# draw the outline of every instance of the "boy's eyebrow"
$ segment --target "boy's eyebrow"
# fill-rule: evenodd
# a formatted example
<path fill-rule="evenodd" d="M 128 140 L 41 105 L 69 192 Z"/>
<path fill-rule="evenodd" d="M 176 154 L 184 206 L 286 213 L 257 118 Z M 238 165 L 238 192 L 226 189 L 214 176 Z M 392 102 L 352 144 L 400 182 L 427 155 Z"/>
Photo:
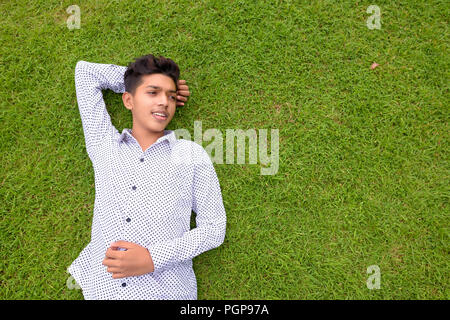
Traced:
<path fill-rule="evenodd" d="M 157 86 L 151 85 L 149 85 L 145 88 L 151 87 L 149 88 L 153 88 L 157 90 L 161 90 L 162 88 Z M 174 93 L 178 92 L 175 90 L 168 90 L 168 92 Z"/>

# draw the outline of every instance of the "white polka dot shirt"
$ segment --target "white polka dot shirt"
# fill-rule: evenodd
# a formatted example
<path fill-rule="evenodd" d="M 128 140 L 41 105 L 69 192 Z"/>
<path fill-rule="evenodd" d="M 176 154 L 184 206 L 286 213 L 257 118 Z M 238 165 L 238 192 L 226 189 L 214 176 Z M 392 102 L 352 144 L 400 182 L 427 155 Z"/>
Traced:
<path fill-rule="evenodd" d="M 125 92 L 123 75 L 127 67 L 108 64 L 91 63 L 79 60 L 75 69 L 75 86 L 85 139 L 87 153 L 93 165 L 95 177 L 95 199 L 91 235 L 91 240 L 67 270 L 81 287 L 85 299 L 197 299 L 197 286 L 192 260 L 195 256 L 221 245 L 225 238 L 226 218 L 219 182 L 211 160 L 203 147 L 189 140 L 177 139 L 174 131 L 164 129 L 164 135 L 144 151 L 128 129 L 119 132 L 112 124 L 103 99 L 102 90 L 109 89 L 117 93 Z M 136 243 L 148 249 L 154 262 L 154 272 L 138 276 L 114 279 L 102 262 L 111 243 L 120 240 Z M 190 230 L 190 222 L 192 211 L 196 213 L 196 227 Z"/>

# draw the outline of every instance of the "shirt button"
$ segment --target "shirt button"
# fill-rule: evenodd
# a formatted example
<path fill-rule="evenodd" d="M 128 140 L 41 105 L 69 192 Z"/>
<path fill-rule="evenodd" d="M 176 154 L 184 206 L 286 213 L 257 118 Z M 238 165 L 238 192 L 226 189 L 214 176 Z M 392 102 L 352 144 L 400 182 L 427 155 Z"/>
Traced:
<path fill-rule="evenodd" d="M 132 189 L 135 190 L 136 190 L 136 186 L 133 186 Z"/>
<path fill-rule="evenodd" d="M 144 158 L 141 158 L 140 161 L 143 162 L 144 160 Z"/>
<path fill-rule="evenodd" d="M 122 287 L 126 287 L 126 283 L 124 283 L 126 282 L 122 283 Z"/>
<path fill-rule="evenodd" d="M 132 220 L 129 218 L 127 218 L 126 221 L 129 222 Z"/>

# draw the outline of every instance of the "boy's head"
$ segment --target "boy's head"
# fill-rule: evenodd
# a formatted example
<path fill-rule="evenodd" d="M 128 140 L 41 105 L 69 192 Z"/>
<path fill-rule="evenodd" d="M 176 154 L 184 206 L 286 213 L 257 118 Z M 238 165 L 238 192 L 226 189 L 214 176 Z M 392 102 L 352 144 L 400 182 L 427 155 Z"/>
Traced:
<path fill-rule="evenodd" d="M 131 110 L 133 119 L 133 129 L 147 131 L 155 133 L 161 133 L 166 127 L 174 116 L 176 108 L 177 86 L 180 71 L 176 63 L 170 59 L 162 57 L 157 58 L 150 54 L 136 59 L 135 61 L 129 64 L 124 76 L 125 91 L 122 96 L 123 102 L 126 108 Z"/>

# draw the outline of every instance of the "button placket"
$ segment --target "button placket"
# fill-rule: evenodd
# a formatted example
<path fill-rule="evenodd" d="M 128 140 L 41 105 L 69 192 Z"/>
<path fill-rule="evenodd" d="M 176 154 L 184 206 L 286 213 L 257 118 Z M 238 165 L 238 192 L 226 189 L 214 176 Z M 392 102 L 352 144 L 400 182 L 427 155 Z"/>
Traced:
<path fill-rule="evenodd" d="M 125 173 L 127 176 L 131 176 L 131 180 L 128 180 L 130 184 L 128 186 L 124 186 L 117 198 L 118 207 L 119 211 L 120 219 L 123 223 L 122 227 L 126 227 L 128 223 L 124 222 L 126 218 L 131 217 L 134 211 L 133 204 L 133 194 L 137 188 L 134 184 L 135 182 L 134 173 L 135 169 L 131 167 L 134 165 L 134 161 L 130 161 L 129 157 L 126 151 L 121 151 L 119 157 L 119 166 L 126 166 Z M 125 239 L 128 232 L 122 228 L 120 238 Z"/>
<path fill-rule="evenodd" d="M 133 179 L 132 181 L 134 182 L 132 186 L 131 187 L 131 198 L 136 197 L 137 195 L 137 187 L 136 182 L 138 181 L 137 178 L 139 174 L 140 168 L 139 169 L 139 164 L 135 164 L 137 163 L 133 161 L 133 162 L 138 170 L 133 170 Z M 129 227 L 131 227 L 131 225 L 130 223 L 132 220 L 130 216 L 130 213 L 135 209 L 131 209 L 133 210 L 130 210 L 128 216 L 125 216 L 125 225 Z M 144 160 L 144 153 L 141 152 L 141 154 L 138 158 L 141 164 Z"/>
<path fill-rule="evenodd" d="M 139 157 L 139 159 L 141 163 L 145 161 L 144 160 L 145 153 L 142 153 Z M 134 186 L 133 184 L 132 189 L 134 192 L 137 188 L 137 186 L 135 185 Z M 136 182 L 136 172 L 135 170 L 134 179 Z"/>

